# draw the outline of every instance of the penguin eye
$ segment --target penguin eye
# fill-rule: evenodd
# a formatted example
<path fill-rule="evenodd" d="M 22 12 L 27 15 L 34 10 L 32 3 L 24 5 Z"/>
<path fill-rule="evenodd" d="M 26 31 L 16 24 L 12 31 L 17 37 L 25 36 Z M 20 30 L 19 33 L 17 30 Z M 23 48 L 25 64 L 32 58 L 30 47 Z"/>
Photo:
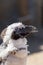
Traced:
<path fill-rule="evenodd" d="M 19 39 L 20 37 L 18 34 L 17 35 L 15 30 L 12 34 L 11 38 L 15 40 Z"/>

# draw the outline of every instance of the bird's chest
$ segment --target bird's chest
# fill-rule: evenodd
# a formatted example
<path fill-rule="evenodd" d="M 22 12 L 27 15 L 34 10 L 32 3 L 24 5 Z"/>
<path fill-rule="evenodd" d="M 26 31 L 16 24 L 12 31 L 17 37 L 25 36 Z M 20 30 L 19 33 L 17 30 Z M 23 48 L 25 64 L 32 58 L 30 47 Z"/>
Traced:
<path fill-rule="evenodd" d="M 26 63 L 26 57 L 24 58 L 19 58 L 15 56 L 10 55 L 7 60 L 5 64 L 6 65 L 25 65 Z"/>
<path fill-rule="evenodd" d="M 15 47 L 19 49 L 19 48 L 25 48 L 26 49 L 20 50 L 16 52 L 15 56 L 14 54 L 9 55 L 9 57 L 7 58 L 7 61 L 5 62 L 5 65 L 26 65 L 26 61 L 27 59 L 26 58 L 27 58 L 27 46 L 24 43 L 26 43 L 26 42 L 23 43 L 23 41 L 22 40 L 19 41 L 19 40 L 18 41 L 10 41 L 15 44 L 14 45 Z M 23 44 L 22 43 L 23 43 Z"/>

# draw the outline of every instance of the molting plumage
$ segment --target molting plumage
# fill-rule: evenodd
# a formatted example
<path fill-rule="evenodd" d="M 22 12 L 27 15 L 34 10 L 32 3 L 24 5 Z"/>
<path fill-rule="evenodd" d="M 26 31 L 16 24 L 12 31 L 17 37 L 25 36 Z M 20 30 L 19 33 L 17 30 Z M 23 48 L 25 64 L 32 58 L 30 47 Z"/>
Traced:
<path fill-rule="evenodd" d="M 5 31 L 4 37 L 2 35 L 4 34 L 0 35 L 3 37 L 3 40 L 2 47 L 0 46 L 0 50 L 2 48 L 2 49 L 0 53 L 0 58 L 2 58 L 2 63 L 4 58 L 5 59 L 7 60 L 4 62 L 4 65 L 26 65 L 26 60 L 28 52 L 27 47 L 27 41 L 26 36 L 27 36 L 32 33 L 37 31 L 36 27 L 30 26 L 32 25 L 28 26 L 23 24 L 19 22 L 20 23 L 14 23 L 10 25 L 6 28 L 6 33 Z M 3 48 L 3 46 L 4 46 L 4 47 Z M 15 52 L 16 52 L 16 53 L 15 54 Z M 3 53 L 4 53 L 4 54 L 3 55 Z M 11 64 L 11 62 L 12 62 L 12 63 Z"/>

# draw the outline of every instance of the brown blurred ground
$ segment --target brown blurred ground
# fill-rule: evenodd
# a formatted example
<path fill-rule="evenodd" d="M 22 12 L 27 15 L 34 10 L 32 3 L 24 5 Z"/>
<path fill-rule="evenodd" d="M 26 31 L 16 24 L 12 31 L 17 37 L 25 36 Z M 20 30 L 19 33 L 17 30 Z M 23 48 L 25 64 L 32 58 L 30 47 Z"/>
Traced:
<path fill-rule="evenodd" d="M 27 65 L 43 65 L 43 52 L 38 52 L 40 53 L 35 53 L 31 55 L 30 54 L 27 58 Z"/>

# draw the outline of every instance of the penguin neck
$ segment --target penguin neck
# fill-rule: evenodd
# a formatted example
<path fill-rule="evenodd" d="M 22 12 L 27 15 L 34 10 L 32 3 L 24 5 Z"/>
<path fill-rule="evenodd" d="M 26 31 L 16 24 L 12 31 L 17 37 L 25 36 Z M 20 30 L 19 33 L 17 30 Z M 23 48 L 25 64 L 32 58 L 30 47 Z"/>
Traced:
<path fill-rule="evenodd" d="M 23 46 L 27 45 L 27 39 L 25 38 L 21 38 L 17 40 L 13 40 L 11 39 L 10 38 L 9 43 L 13 43 L 14 45 L 15 46 L 20 47 L 18 46 Z"/>

